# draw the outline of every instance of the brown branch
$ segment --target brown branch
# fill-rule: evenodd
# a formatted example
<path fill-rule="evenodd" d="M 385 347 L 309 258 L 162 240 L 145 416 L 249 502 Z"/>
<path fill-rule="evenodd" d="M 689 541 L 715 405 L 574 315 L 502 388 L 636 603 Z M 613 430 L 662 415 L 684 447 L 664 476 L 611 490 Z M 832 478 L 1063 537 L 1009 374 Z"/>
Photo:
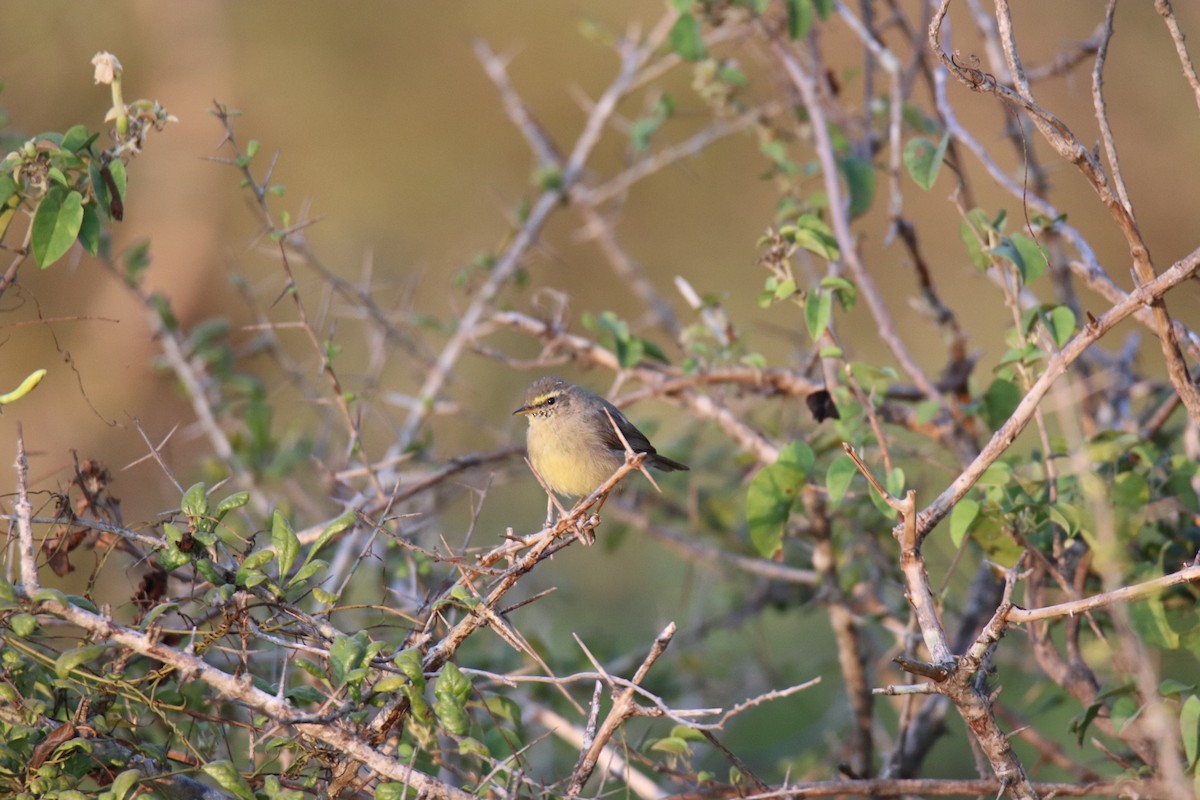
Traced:
<path fill-rule="evenodd" d="M 621 724 L 631 717 L 644 712 L 635 703 L 635 689 L 630 685 L 614 696 L 612 707 L 581 754 L 570 778 L 566 795 L 567 799 L 577 797 L 592 774 L 607 744 Z M 638 686 L 645 678 L 649 670 L 669 645 L 676 629 L 675 623 L 669 623 L 657 637 L 650 650 L 630 681 Z"/>
<path fill-rule="evenodd" d="M 1200 564 L 1194 564 L 1173 573 L 1140 583 L 1081 599 L 1044 607 L 1026 610 L 1015 606 L 1008 610 L 1006 617 L 1008 622 L 1019 624 L 1058 617 L 1079 615 L 1115 603 L 1122 603 L 1134 601 L 1153 595 L 1173 586 L 1200 581 Z"/>
<path fill-rule="evenodd" d="M 1200 78 L 1188 52 L 1184 41 L 1185 37 L 1179 26 L 1170 0 L 1155 0 L 1155 9 L 1162 17 L 1167 27 L 1181 65 L 1186 80 L 1193 93 L 1198 108 L 1200 108 Z"/>

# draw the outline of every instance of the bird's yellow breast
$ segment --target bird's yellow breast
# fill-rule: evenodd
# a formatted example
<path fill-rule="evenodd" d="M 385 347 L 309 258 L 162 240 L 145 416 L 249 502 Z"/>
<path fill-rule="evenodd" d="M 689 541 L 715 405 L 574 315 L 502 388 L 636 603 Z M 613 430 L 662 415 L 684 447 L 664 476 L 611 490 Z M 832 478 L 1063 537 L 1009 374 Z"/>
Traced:
<path fill-rule="evenodd" d="M 533 467 L 555 493 L 568 496 L 586 496 L 610 476 L 624 460 L 623 456 L 614 452 L 580 426 L 566 426 L 554 417 L 546 418 L 532 417 L 527 436 L 527 447 Z"/>

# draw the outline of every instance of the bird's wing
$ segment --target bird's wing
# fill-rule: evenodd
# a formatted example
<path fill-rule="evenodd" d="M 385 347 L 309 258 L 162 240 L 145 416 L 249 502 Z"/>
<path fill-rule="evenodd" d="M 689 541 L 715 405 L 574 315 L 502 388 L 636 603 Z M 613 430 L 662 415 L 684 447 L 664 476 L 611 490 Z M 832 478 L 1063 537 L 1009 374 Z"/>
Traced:
<path fill-rule="evenodd" d="M 620 410 L 606 400 L 600 398 L 603 404 L 619 427 L 632 450 L 637 453 L 644 452 L 653 454 L 657 452 L 649 441 L 624 415 Z M 610 449 L 623 452 L 625 448 L 620 438 L 610 424 L 605 419 L 600 437 L 603 444 Z"/>

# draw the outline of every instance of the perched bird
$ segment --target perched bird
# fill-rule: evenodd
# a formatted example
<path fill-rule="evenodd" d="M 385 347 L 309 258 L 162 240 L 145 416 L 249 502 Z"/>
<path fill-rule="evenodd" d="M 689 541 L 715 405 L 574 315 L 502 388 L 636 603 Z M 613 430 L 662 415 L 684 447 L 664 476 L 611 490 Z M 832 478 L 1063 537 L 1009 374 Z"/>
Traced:
<path fill-rule="evenodd" d="M 648 454 L 643 464 L 665 471 L 688 470 L 688 466 L 659 454 L 644 434 L 633 425 L 620 410 L 606 400 L 574 384 L 552 377 L 542 377 L 528 388 L 524 404 L 512 414 L 526 416 L 528 420 L 527 449 L 532 466 L 553 492 L 566 496 L 585 496 L 610 477 L 625 460 L 625 447 L 613 426 L 614 422 L 634 452 Z"/>

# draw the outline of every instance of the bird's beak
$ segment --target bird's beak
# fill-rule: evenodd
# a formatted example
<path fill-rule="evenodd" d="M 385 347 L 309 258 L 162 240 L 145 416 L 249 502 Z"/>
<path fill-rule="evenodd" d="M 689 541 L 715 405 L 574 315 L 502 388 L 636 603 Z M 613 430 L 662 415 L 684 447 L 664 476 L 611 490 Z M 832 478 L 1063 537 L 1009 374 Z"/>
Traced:
<path fill-rule="evenodd" d="M 529 405 L 525 405 L 512 412 L 512 415 L 527 415 L 533 411 L 533 407 Z"/>

